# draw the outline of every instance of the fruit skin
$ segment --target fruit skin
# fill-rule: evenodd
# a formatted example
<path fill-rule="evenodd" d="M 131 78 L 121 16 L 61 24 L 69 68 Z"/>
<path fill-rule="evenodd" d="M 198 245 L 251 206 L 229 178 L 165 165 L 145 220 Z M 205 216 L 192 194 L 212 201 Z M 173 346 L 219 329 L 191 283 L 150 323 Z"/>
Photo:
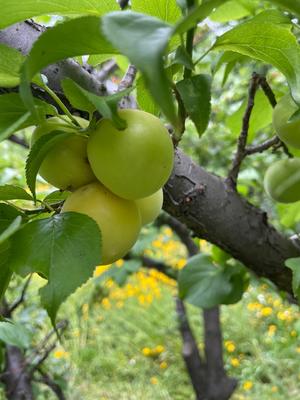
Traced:
<path fill-rule="evenodd" d="M 119 116 L 127 122 L 127 128 L 123 130 L 117 130 L 113 125 L 111 121 L 106 119 L 102 120 L 91 134 L 88 143 L 87 151 L 90 164 L 93 171 L 97 178 L 101 182 L 114 193 L 123 198 L 133 200 L 146 197 L 154 193 L 165 184 L 169 177 L 173 168 L 174 154 L 172 141 L 166 129 L 160 120 L 151 114 L 138 110 L 127 109 L 119 111 Z"/>
<path fill-rule="evenodd" d="M 142 225 L 145 225 L 155 220 L 159 214 L 162 208 L 163 202 L 163 190 L 161 189 L 149 196 L 135 201 L 137 205 L 141 215 L 141 221 Z"/>
<path fill-rule="evenodd" d="M 299 108 L 290 95 L 284 95 L 279 101 L 274 109 L 273 114 L 273 126 L 279 138 L 286 144 L 296 148 L 300 150 L 300 120 L 288 122 L 289 119 Z"/>
<path fill-rule="evenodd" d="M 133 245 L 137 239 L 141 228 L 141 220 L 139 211 L 135 202 L 123 199 L 115 195 L 97 181 L 84 186 L 78 189 L 69 196 L 63 205 L 62 212 L 73 211 L 87 215 L 94 219 L 98 224 L 102 234 L 102 260 L 101 265 L 109 264 L 117 260 L 125 255 Z"/>
<path fill-rule="evenodd" d="M 295 202 L 300 200 L 300 158 L 294 158 L 292 159 L 287 159 L 278 161 L 271 165 L 268 169 L 265 175 L 264 180 L 264 186 L 266 191 L 271 198 L 278 202 L 285 203 L 290 203 Z"/>
<path fill-rule="evenodd" d="M 39 173 L 47 182 L 56 187 L 63 190 L 73 190 L 79 187 L 96 180 L 88 161 L 87 154 L 87 138 L 75 135 L 60 142 L 51 149 L 43 161 L 40 168 Z M 65 124 L 59 117 L 54 117 L 48 119 L 43 123 L 37 127 L 33 133 L 32 140 L 32 144 L 36 142 L 40 137 L 55 130 L 67 132 L 76 132 L 76 129 L 71 127 L 67 122 Z M 82 127 L 88 127 L 88 121 L 81 118 L 75 117 Z"/>

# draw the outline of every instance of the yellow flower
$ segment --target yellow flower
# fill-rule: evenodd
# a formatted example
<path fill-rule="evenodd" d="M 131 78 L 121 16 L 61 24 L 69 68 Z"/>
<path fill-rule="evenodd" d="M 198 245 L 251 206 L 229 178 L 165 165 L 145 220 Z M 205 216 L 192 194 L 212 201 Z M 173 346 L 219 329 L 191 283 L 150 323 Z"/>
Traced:
<path fill-rule="evenodd" d="M 181 269 L 185 266 L 187 261 L 185 260 L 187 259 L 182 258 L 180 259 L 176 262 L 176 268 Z"/>
<path fill-rule="evenodd" d="M 231 357 L 230 362 L 233 367 L 238 367 L 240 364 L 240 362 L 238 358 L 232 358 Z"/>
<path fill-rule="evenodd" d="M 155 377 L 151 377 L 150 379 L 150 383 L 154 385 L 158 384 L 158 379 Z"/>
<path fill-rule="evenodd" d="M 172 235 L 172 230 L 168 227 L 167 227 L 163 229 L 163 233 L 167 236 L 171 237 Z"/>
<path fill-rule="evenodd" d="M 144 356 L 150 356 L 152 352 L 150 348 L 146 347 L 142 349 L 142 352 Z"/>
<path fill-rule="evenodd" d="M 124 260 L 122 259 L 120 259 L 116 261 L 115 264 L 117 267 L 122 267 L 124 264 Z"/>
<path fill-rule="evenodd" d="M 165 346 L 159 345 L 157 346 L 156 346 L 155 350 L 154 348 L 155 353 L 159 354 L 163 352 L 164 352 L 165 348 L 163 347 Z"/>
<path fill-rule="evenodd" d="M 108 309 L 112 308 L 111 307 L 111 304 L 108 298 L 103 298 L 101 303 L 103 307 L 103 308 Z"/>
<path fill-rule="evenodd" d="M 110 265 L 109 263 L 109 265 L 105 265 L 97 266 L 94 271 L 94 277 L 97 277 L 101 275 L 109 269 Z"/>
<path fill-rule="evenodd" d="M 261 315 L 265 317 L 266 317 L 271 315 L 273 311 L 271 307 L 263 307 L 261 310 Z"/>
<path fill-rule="evenodd" d="M 160 363 L 160 369 L 166 369 L 168 366 L 167 362 L 164 361 Z"/>
<path fill-rule="evenodd" d="M 252 303 L 250 303 L 247 305 L 247 309 L 250 311 L 257 311 L 261 309 L 262 307 L 262 305 L 260 303 L 256 302 Z"/>
<path fill-rule="evenodd" d="M 271 325 L 269 325 L 268 330 L 268 334 L 269 336 L 273 336 L 275 333 L 277 329 L 277 326 L 273 324 Z"/>
<path fill-rule="evenodd" d="M 277 386 L 273 386 L 271 389 L 271 392 L 274 393 L 278 392 L 278 387 Z"/>
<path fill-rule="evenodd" d="M 236 348 L 234 342 L 232 341 L 225 341 L 225 346 L 227 351 L 231 353 L 235 351 Z"/>
<path fill-rule="evenodd" d="M 153 246 L 158 248 L 162 247 L 162 242 L 158 240 L 154 240 L 152 243 Z"/>
<path fill-rule="evenodd" d="M 251 381 L 245 381 L 243 385 L 243 389 L 247 391 L 248 391 L 249 389 L 250 391 L 253 386 L 253 382 Z"/>
<path fill-rule="evenodd" d="M 53 354 L 54 358 L 58 359 L 65 358 L 68 356 L 68 352 L 64 351 L 66 350 L 61 349 L 60 350 L 56 350 Z"/>
<path fill-rule="evenodd" d="M 296 330 L 292 330 L 290 333 L 291 338 L 292 337 L 296 337 L 297 335 L 297 331 Z"/>
<path fill-rule="evenodd" d="M 299 353 L 300 353 L 300 347 L 299 345 L 296 349 L 296 352 Z"/>

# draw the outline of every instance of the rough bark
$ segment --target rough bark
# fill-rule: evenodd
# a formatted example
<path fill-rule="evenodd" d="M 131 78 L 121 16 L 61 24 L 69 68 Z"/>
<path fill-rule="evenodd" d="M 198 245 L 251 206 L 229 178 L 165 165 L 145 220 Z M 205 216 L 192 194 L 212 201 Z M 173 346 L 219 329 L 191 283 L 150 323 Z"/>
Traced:
<path fill-rule="evenodd" d="M 209 173 L 199 166 L 192 162 L 190 158 L 178 150 L 175 159 L 175 167 L 171 177 L 165 188 L 165 196 L 164 209 L 182 222 L 197 235 L 219 246 L 243 263 L 257 275 L 268 278 L 282 290 L 292 293 L 291 282 L 291 271 L 284 266 L 284 261 L 288 258 L 300 256 L 300 251 L 292 242 L 277 231 L 268 223 L 266 213 L 250 204 L 225 183 L 221 178 Z M 56 73 L 51 75 L 51 71 L 43 71 L 49 78 L 50 85 L 54 89 L 60 87 L 59 83 L 62 76 L 70 76 L 78 83 L 91 90 L 99 93 L 103 91 L 103 85 L 88 71 L 72 61 L 66 60 L 55 65 Z M 29 50 L 40 33 L 32 23 L 20 23 L 0 32 L 0 42 L 16 48 L 25 53 Z"/>

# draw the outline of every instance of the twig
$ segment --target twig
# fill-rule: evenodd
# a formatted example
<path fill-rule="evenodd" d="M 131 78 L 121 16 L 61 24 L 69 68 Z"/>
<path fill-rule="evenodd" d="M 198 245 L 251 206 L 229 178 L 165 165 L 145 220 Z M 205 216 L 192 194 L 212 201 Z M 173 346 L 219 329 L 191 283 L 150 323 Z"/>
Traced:
<path fill-rule="evenodd" d="M 277 102 L 275 96 L 275 95 L 272 90 L 266 79 L 266 77 L 262 76 L 260 76 L 259 83 L 260 86 L 264 92 L 270 103 L 273 108 L 276 106 Z"/>
<path fill-rule="evenodd" d="M 41 378 L 40 379 L 36 378 L 33 380 L 39 383 L 42 383 L 48 386 L 55 394 L 59 400 L 66 400 L 66 398 L 61 388 L 47 373 L 43 371 L 40 368 L 36 371 L 40 374 Z"/>
<path fill-rule="evenodd" d="M 28 149 L 29 147 L 28 143 L 23 139 L 19 137 L 18 136 L 13 134 L 14 135 L 11 135 L 8 139 L 8 140 L 21 146 Z"/>
<path fill-rule="evenodd" d="M 117 92 L 118 91 L 119 92 L 132 86 L 136 77 L 137 73 L 137 69 L 134 65 L 130 64 L 124 76 L 118 86 Z M 138 107 L 137 103 L 134 97 L 130 95 L 128 95 L 123 97 L 121 101 L 119 103 L 119 108 L 122 109 L 126 109 L 130 108 L 133 109 L 137 109 Z"/>
<path fill-rule="evenodd" d="M 8 307 L 8 310 L 9 316 L 24 302 L 26 293 L 32 278 L 32 275 L 30 275 L 28 279 L 26 281 L 24 285 L 20 296 L 12 305 Z"/>
<path fill-rule="evenodd" d="M 236 154 L 235 154 L 231 170 L 229 172 L 228 176 L 227 181 L 232 188 L 236 188 L 237 180 L 241 164 L 245 156 L 245 151 L 248 135 L 250 117 L 254 106 L 254 98 L 259 86 L 260 78 L 257 73 L 253 73 L 253 75 L 250 84 L 248 95 L 248 102 L 245 113 L 243 119 L 242 129 L 238 139 L 238 144 Z"/>

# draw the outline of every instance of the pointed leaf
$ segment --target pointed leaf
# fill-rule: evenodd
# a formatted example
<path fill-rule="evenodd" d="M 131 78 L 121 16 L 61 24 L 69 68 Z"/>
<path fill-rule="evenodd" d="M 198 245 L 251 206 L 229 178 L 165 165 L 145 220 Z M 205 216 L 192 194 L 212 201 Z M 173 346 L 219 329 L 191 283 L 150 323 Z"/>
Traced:
<path fill-rule="evenodd" d="M 287 79 L 293 96 L 296 102 L 300 103 L 300 48 L 294 35 L 283 25 L 277 25 L 269 22 L 257 21 L 254 17 L 251 21 L 237 26 L 218 38 L 213 48 L 216 50 L 230 50 L 262 61 L 271 64 L 284 74 Z"/>
<path fill-rule="evenodd" d="M 11 238 L 11 251 L 8 263 L 11 269 L 23 276 L 33 272 L 38 272 L 48 278 L 48 284 L 40 290 L 42 301 L 53 323 L 60 304 L 92 275 L 95 267 L 101 260 L 101 236 L 97 223 L 86 215 L 68 212 L 45 219 L 38 220 L 28 223 Z"/>
<path fill-rule="evenodd" d="M 43 200 L 43 202 L 45 202 L 49 204 L 52 204 L 57 203 L 66 200 L 66 199 L 70 194 L 70 192 L 69 191 L 65 191 L 57 190 L 47 195 Z"/>
<path fill-rule="evenodd" d="M 29 200 L 33 200 L 32 196 L 28 193 L 22 188 L 14 185 L 3 185 L 1 186 L 0 187 L 0 200 L 11 200 L 18 199 Z"/>
<path fill-rule="evenodd" d="M 181 81 L 176 84 L 177 89 L 183 101 L 186 110 L 191 119 L 194 123 L 200 136 L 204 133 L 208 125 L 210 116 L 211 106 L 211 79 L 209 75 L 200 74 L 202 75 L 196 75 Z"/>
<path fill-rule="evenodd" d="M 123 54 L 127 56 L 134 65 L 142 72 L 147 86 L 151 94 L 160 107 L 163 112 L 173 125 L 177 126 L 177 120 L 171 92 L 171 86 L 164 69 L 163 57 L 168 43 L 173 31 L 171 26 L 156 18 L 133 12 L 126 11 L 112 13 L 105 15 L 102 20 L 102 28 L 108 40 Z"/>
<path fill-rule="evenodd" d="M 83 15 L 88 15 L 99 16 L 114 10 L 119 10 L 119 6 L 115 0 L 59 0 L 61 1 L 53 0 L 42 1 L 32 0 L 0 0 L 1 17 L 0 24 L 0 29 L 18 22 L 34 17 L 47 14 L 62 15 L 76 15 L 74 16 Z"/>
<path fill-rule="evenodd" d="M 154 101 L 149 92 L 147 88 L 143 77 L 141 76 L 142 77 L 138 78 L 136 87 L 137 93 L 137 100 L 138 104 L 141 109 L 154 115 L 158 116 L 160 111 L 158 106 Z"/>
<path fill-rule="evenodd" d="M 96 108 L 87 98 L 76 84 L 76 83 L 69 78 L 65 78 L 61 83 L 64 93 L 72 106 L 77 109 L 89 112 L 90 113 L 95 112 Z"/>
<path fill-rule="evenodd" d="M 285 261 L 285 265 L 292 270 L 293 274 L 292 285 L 294 294 L 299 300 L 300 298 L 300 259 L 299 257 L 297 258 L 291 258 Z"/>
<path fill-rule="evenodd" d="M 18 51 L 3 44 L 0 44 L 0 87 L 5 88 L 9 88 L 18 86 L 20 82 L 20 68 L 26 58 Z"/>
<path fill-rule="evenodd" d="M 181 13 L 180 9 L 176 3 L 176 0 L 154 0 L 150 1 L 146 0 L 131 0 L 131 9 L 134 11 L 150 15 L 158 18 L 168 23 L 174 23 L 181 17 Z"/>
<path fill-rule="evenodd" d="M 0 203 L 0 232 L 2 232 L 7 229 L 10 224 L 19 216 L 21 215 L 21 212 L 19 211 L 14 207 L 4 203 Z"/>
<path fill-rule="evenodd" d="M 74 133 L 69 132 L 57 131 L 52 131 L 51 133 L 41 136 L 33 145 L 26 161 L 26 181 L 29 188 L 32 194 L 34 199 L 36 198 L 35 187 L 36 189 L 36 178 L 41 165 L 44 159 L 47 154 L 56 144 L 65 139 L 72 136 Z"/>
<path fill-rule="evenodd" d="M 108 96 L 98 96 L 84 89 L 75 83 L 74 83 L 78 89 L 82 94 L 98 111 L 104 118 L 112 120 L 115 126 L 119 129 L 125 129 L 126 125 L 125 121 L 119 117 L 118 110 L 118 104 L 121 99 L 129 94 L 133 89 L 132 87 Z"/>
<path fill-rule="evenodd" d="M 22 349 L 27 349 L 30 345 L 31 339 L 31 335 L 30 331 L 21 324 L 11 321 L 0 321 L 0 340 L 7 344 L 15 346 Z"/>

